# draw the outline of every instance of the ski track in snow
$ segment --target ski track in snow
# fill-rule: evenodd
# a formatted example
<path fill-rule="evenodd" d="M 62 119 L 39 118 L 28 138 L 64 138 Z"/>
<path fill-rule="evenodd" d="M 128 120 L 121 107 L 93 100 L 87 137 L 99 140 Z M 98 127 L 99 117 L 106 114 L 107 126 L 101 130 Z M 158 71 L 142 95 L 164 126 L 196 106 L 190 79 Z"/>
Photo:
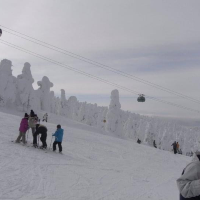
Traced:
<path fill-rule="evenodd" d="M 44 199 L 67 200 L 142 200 L 150 199 L 151 200 L 173 200 L 178 199 L 178 190 L 176 184 L 176 180 L 180 175 L 182 170 L 191 158 L 156 149 L 130 141 L 119 139 L 101 134 L 93 128 L 85 125 L 67 120 L 61 122 L 65 131 L 63 145 L 63 154 L 56 153 L 49 150 L 46 152 L 42 150 L 13 143 L 10 141 L 16 139 L 18 135 L 18 129 L 21 118 L 10 114 L 0 113 L 0 127 L 1 125 L 0 135 L 0 199 L 15 200 L 29 200 Z M 56 124 L 44 123 L 48 129 L 48 134 L 47 143 L 49 146 L 51 139 L 51 135 L 55 130 Z M 32 137 L 31 131 L 29 131 L 29 143 L 31 143 Z"/>

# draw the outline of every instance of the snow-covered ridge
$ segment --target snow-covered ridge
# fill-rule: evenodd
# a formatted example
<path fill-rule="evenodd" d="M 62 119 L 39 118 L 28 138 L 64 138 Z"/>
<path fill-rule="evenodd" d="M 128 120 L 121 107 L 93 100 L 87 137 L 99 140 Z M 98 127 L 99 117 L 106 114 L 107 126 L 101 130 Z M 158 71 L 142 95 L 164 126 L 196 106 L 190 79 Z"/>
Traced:
<path fill-rule="evenodd" d="M 171 145 L 174 141 L 178 141 L 183 153 L 185 154 L 189 152 L 194 151 L 199 148 L 200 140 L 200 128 L 189 128 L 177 125 L 177 124 L 156 118 L 144 116 L 126 111 L 121 110 L 121 107 L 119 99 L 119 94 L 118 90 L 113 90 L 111 93 L 111 99 L 109 107 L 101 107 L 96 104 L 92 104 L 85 102 L 79 102 L 75 96 L 72 96 L 67 99 L 65 94 L 65 90 L 61 88 L 61 98 L 55 96 L 53 91 L 49 90 L 53 87 L 53 84 L 48 77 L 44 76 L 41 81 L 37 82 L 39 88 L 35 91 L 32 85 L 34 82 L 31 72 L 31 65 L 27 62 L 25 63 L 21 74 L 16 77 L 12 76 L 12 61 L 5 59 L 3 59 L 0 64 L 0 108 L 9 108 L 23 112 L 30 112 L 31 109 L 38 113 L 46 112 L 63 116 L 70 119 L 96 127 L 101 130 L 106 134 L 126 139 L 130 139 L 135 141 L 139 138 L 144 143 L 153 147 L 153 140 L 155 140 L 158 148 L 170 151 L 172 149 Z"/>

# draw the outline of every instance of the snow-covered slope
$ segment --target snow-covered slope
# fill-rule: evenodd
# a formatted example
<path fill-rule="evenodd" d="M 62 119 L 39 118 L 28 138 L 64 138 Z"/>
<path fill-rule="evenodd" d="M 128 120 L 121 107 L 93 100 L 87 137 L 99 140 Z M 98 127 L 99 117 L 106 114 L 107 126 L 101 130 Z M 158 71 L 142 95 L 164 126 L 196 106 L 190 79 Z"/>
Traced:
<path fill-rule="evenodd" d="M 175 155 L 170 152 L 157 149 L 125 140 L 101 134 L 96 128 L 62 118 L 55 116 L 53 120 L 56 124 L 50 123 L 45 123 L 48 129 L 48 134 L 47 143 L 50 144 L 51 139 L 51 135 L 55 130 L 56 126 L 59 122 L 65 130 L 63 145 L 63 155 L 49 151 L 48 152 L 19 144 L 12 143 L 11 140 L 15 140 L 18 134 L 18 129 L 21 117 L 0 112 L 0 195 L 0 199 L 11 199 L 30 200 L 43 199 L 74 200 L 117 200 L 121 199 L 126 200 L 174 200 L 178 199 L 178 192 L 175 180 L 179 177 L 182 170 L 192 158 L 181 155 Z M 32 137 L 29 131 L 28 139 L 31 143 Z"/>

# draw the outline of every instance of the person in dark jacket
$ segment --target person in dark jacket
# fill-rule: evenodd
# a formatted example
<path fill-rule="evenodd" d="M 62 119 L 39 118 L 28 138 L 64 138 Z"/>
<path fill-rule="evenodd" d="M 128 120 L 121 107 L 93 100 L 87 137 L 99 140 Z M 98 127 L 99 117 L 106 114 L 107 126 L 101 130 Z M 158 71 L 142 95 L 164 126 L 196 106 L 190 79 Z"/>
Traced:
<path fill-rule="evenodd" d="M 180 200 L 200 200 L 200 151 L 197 151 L 194 155 L 194 156 L 191 163 L 188 164 L 183 171 L 181 177 L 177 180 L 177 184 L 180 194 Z"/>
<path fill-rule="evenodd" d="M 62 142 L 64 131 L 61 127 L 61 125 L 57 125 L 57 129 L 56 132 L 51 136 L 55 136 L 55 140 L 53 144 L 53 151 L 56 151 L 56 145 L 58 144 L 60 154 L 62 151 Z"/>
<path fill-rule="evenodd" d="M 157 147 L 155 140 L 153 141 L 153 145 L 156 149 Z"/>
<path fill-rule="evenodd" d="M 141 141 L 138 137 L 137 143 L 140 144 L 141 142 Z"/>
<path fill-rule="evenodd" d="M 170 146 L 173 146 L 174 155 L 175 154 L 177 153 L 177 145 L 176 141 Z"/>
<path fill-rule="evenodd" d="M 42 143 L 41 149 L 42 148 L 46 149 L 47 147 L 46 139 L 47 137 L 47 129 L 44 125 L 38 124 L 36 126 L 36 132 L 34 134 L 33 146 L 36 147 L 38 146 L 37 141 L 37 137 L 40 133 L 41 135 L 40 139 Z"/>

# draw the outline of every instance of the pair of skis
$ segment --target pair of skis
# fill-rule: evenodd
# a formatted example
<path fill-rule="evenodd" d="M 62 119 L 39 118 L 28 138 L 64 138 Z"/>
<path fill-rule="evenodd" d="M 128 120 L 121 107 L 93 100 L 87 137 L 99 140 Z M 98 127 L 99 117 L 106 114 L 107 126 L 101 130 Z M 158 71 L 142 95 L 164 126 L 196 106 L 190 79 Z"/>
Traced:
<path fill-rule="evenodd" d="M 52 151 L 54 150 L 50 147 L 48 148 L 49 147 L 45 148 L 41 148 L 40 146 L 35 146 L 32 144 L 28 143 L 24 144 L 20 142 L 21 143 L 17 143 L 15 144 L 20 144 L 27 147 L 33 147 L 37 149 L 43 150 L 45 153 L 50 152 L 58 153 L 56 151 Z M 16 142 L 14 141 L 10 141 L 14 143 Z M 59 154 L 62 154 L 62 152 L 59 152 Z"/>
<path fill-rule="evenodd" d="M 45 153 L 49 152 L 58 153 L 55 151 L 53 151 L 53 149 L 49 147 L 50 148 L 45 148 L 35 147 L 38 149 L 44 150 L 45 152 Z M 62 152 L 58 152 L 60 154 L 64 154 Z M 33 145 L 33 147 L 34 147 L 34 146 Z"/>
<path fill-rule="evenodd" d="M 20 142 L 18 143 L 14 142 L 16 141 L 11 141 L 11 142 L 21 145 L 28 147 L 31 147 L 31 143 L 26 142 L 25 144 Z"/>

